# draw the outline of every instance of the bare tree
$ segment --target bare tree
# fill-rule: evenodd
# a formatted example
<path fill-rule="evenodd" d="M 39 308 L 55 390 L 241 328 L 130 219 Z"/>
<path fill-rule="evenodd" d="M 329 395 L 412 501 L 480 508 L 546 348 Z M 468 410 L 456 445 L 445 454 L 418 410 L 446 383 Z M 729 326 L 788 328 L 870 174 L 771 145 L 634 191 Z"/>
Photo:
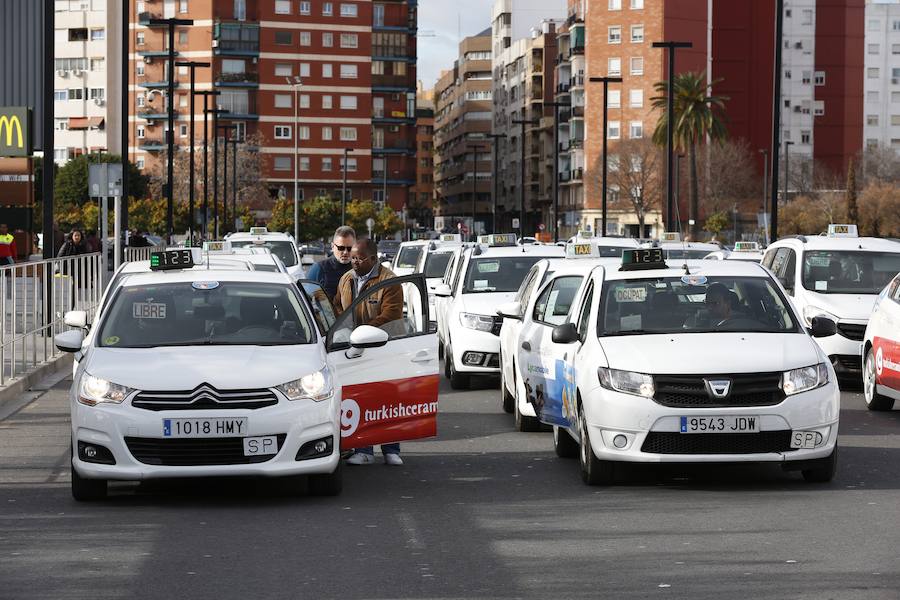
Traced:
<path fill-rule="evenodd" d="M 731 212 L 735 205 L 751 204 L 751 210 L 757 211 L 761 205 L 760 192 L 762 186 L 761 177 L 757 174 L 753 162 L 753 153 L 748 142 L 743 139 L 726 141 L 712 145 L 708 154 L 709 160 L 709 168 L 704 170 L 706 179 L 704 183 L 705 197 L 704 202 L 705 214 L 710 215 L 724 211 Z"/>
<path fill-rule="evenodd" d="M 895 183 L 900 181 L 900 155 L 897 151 L 890 147 L 873 146 L 863 150 L 860 154 L 857 171 L 861 187 L 865 187 L 875 183 Z"/>
<path fill-rule="evenodd" d="M 662 152 L 649 138 L 623 140 L 615 146 L 615 155 L 609 155 L 609 179 L 610 187 L 619 188 L 619 198 L 613 203 L 616 208 L 627 208 L 632 210 L 638 219 L 639 229 L 643 233 L 647 213 L 660 208 L 661 198 L 661 174 Z M 596 167 L 598 172 L 602 169 L 601 156 Z"/>

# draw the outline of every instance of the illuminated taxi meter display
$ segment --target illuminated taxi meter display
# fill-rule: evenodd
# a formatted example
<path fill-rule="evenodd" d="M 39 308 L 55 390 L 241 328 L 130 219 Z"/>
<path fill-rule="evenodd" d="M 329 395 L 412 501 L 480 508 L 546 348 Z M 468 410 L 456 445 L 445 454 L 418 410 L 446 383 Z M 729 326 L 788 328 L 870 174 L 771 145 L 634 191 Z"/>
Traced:
<path fill-rule="evenodd" d="M 184 249 L 175 249 L 156 252 L 152 252 L 150 258 L 150 267 L 151 271 L 155 271 L 178 270 L 191 268 L 201 261 L 201 249 L 197 248 L 186 248 Z"/>
<path fill-rule="evenodd" d="M 502 247 L 517 246 L 517 238 L 516 234 L 490 234 L 488 235 L 482 235 L 478 237 L 478 243 L 492 247 Z"/>
<path fill-rule="evenodd" d="M 858 238 L 858 232 L 857 225 L 853 224 L 829 224 L 827 234 L 828 237 L 837 238 Z"/>
<path fill-rule="evenodd" d="M 734 252 L 752 252 L 756 253 L 760 252 L 760 248 L 758 243 L 756 242 L 739 241 L 735 243 Z"/>
<path fill-rule="evenodd" d="M 642 249 L 631 249 L 623 250 L 621 271 L 633 271 L 659 269 L 669 269 L 668 265 L 665 263 L 663 250 L 659 248 L 644 248 Z"/>

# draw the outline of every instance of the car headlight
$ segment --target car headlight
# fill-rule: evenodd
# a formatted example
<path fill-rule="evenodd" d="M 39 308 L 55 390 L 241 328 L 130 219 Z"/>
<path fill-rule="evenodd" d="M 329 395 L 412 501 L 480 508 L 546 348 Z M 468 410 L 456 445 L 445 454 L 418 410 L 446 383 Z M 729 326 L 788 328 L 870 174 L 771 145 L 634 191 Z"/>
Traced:
<path fill-rule="evenodd" d="M 598 372 L 601 386 L 607 389 L 640 396 L 648 398 L 652 398 L 655 393 L 655 389 L 652 377 L 646 374 L 599 367 Z"/>
<path fill-rule="evenodd" d="M 93 376 L 86 372 L 82 376 L 80 381 L 78 399 L 79 402 L 88 406 L 95 406 L 102 403 L 121 404 L 130 393 L 134 391 L 132 388 L 117 384 L 101 378 Z"/>
<path fill-rule="evenodd" d="M 290 400 L 310 399 L 317 402 L 328 399 L 333 394 L 333 383 L 331 374 L 327 367 L 324 367 L 320 370 L 309 374 L 297 379 L 278 386 L 276 388 L 280 391 Z"/>
<path fill-rule="evenodd" d="M 459 317 L 461 325 L 464 327 L 480 331 L 490 332 L 493 326 L 493 319 L 491 316 L 469 313 L 460 313 Z"/>
<path fill-rule="evenodd" d="M 806 305 L 803 310 L 803 316 L 808 328 L 812 326 L 812 319 L 816 317 L 824 317 L 832 320 L 837 323 L 840 318 L 822 309 L 811 305 Z"/>
<path fill-rule="evenodd" d="M 782 388 L 787 397 L 789 396 L 812 390 L 825 385 L 828 383 L 828 371 L 825 363 L 819 363 L 819 364 L 792 370 L 783 373 L 782 380 Z"/>

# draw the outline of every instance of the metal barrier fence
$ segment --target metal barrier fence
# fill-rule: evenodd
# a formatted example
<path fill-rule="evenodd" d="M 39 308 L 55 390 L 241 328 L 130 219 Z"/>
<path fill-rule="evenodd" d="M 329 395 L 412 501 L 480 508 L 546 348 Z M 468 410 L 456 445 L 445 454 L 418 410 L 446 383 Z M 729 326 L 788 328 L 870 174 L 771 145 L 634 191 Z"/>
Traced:
<path fill-rule="evenodd" d="M 166 245 L 159 245 L 161 246 L 147 247 L 124 247 L 124 261 L 128 262 L 146 260 L 150 260 L 150 254 L 155 251 L 162 251 L 166 249 Z"/>
<path fill-rule="evenodd" d="M 6 385 L 60 354 L 53 341 L 53 336 L 65 330 L 63 319 L 66 312 L 73 309 L 84 310 L 91 315 L 98 307 L 104 286 L 100 252 L 85 255 L 37 261 L 0 267 L 0 386 Z"/>

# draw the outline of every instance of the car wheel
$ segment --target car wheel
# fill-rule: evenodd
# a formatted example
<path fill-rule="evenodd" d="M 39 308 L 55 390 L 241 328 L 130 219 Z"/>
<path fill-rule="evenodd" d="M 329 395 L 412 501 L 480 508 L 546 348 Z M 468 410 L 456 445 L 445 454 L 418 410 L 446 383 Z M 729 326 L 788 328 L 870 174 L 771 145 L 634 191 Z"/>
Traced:
<path fill-rule="evenodd" d="M 838 447 L 837 444 L 832 452 L 828 457 L 814 461 L 814 466 L 802 470 L 802 475 L 805 481 L 812 483 L 826 483 L 832 481 L 836 472 Z"/>
<path fill-rule="evenodd" d="M 452 354 L 450 351 L 449 347 L 445 347 L 444 356 L 443 355 L 444 365 L 444 375 L 447 379 L 451 379 L 451 369 L 450 362 L 452 362 Z"/>
<path fill-rule="evenodd" d="M 888 411 L 892 409 L 894 404 L 894 399 L 878 394 L 876 387 L 876 371 L 875 358 L 873 348 L 870 347 L 866 353 L 863 369 L 863 386 L 864 396 L 868 409 L 872 411 Z"/>
<path fill-rule="evenodd" d="M 455 370 L 452 348 L 448 347 L 446 352 L 447 356 L 445 360 L 446 367 L 451 388 L 455 390 L 465 390 L 470 388 L 470 375 L 466 373 L 461 373 Z"/>
<path fill-rule="evenodd" d="M 579 405 L 578 418 L 580 437 L 580 450 L 579 454 L 582 480 L 585 484 L 593 486 L 600 485 L 611 485 L 614 481 L 614 463 L 610 461 L 604 461 L 597 458 L 591 446 L 590 439 L 583 408 Z"/>
<path fill-rule="evenodd" d="M 444 347 L 443 343 L 439 341 L 438 346 L 438 355 L 439 359 L 443 359 L 444 357 Z"/>
<path fill-rule="evenodd" d="M 558 426 L 554 425 L 552 429 L 553 433 L 553 437 L 554 449 L 557 456 L 561 458 L 576 458 L 579 453 L 579 445 L 571 436 L 568 431 Z"/>
<path fill-rule="evenodd" d="M 74 499 L 81 502 L 99 501 L 105 499 L 108 491 L 107 480 L 101 479 L 87 479 L 80 476 L 72 464 L 71 469 L 71 492 Z"/>
<path fill-rule="evenodd" d="M 308 476 L 308 490 L 310 495 L 317 496 L 338 496 L 342 491 L 343 484 L 342 475 L 343 462 L 339 461 L 334 471 L 329 474 L 320 474 Z"/>
<path fill-rule="evenodd" d="M 507 383 L 505 377 L 505 371 L 502 366 L 503 364 L 501 359 L 501 375 L 500 380 L 502 407 L 505 413 L 511 414 L 515 407 L 515 398 L 508 390 Z"/>
<path fill-rule="evenodd" d="M 541 430 L 541 423 L 538 417 L 534 417 L 526 416 L 522 414 L 519 408 L 519 393 L 520 391 L 517 377 L 514 381 L 515 396 L 513 401 L 514 405 L 515 422 L 516 430 L 522 432 L 536 432 Z"/>

